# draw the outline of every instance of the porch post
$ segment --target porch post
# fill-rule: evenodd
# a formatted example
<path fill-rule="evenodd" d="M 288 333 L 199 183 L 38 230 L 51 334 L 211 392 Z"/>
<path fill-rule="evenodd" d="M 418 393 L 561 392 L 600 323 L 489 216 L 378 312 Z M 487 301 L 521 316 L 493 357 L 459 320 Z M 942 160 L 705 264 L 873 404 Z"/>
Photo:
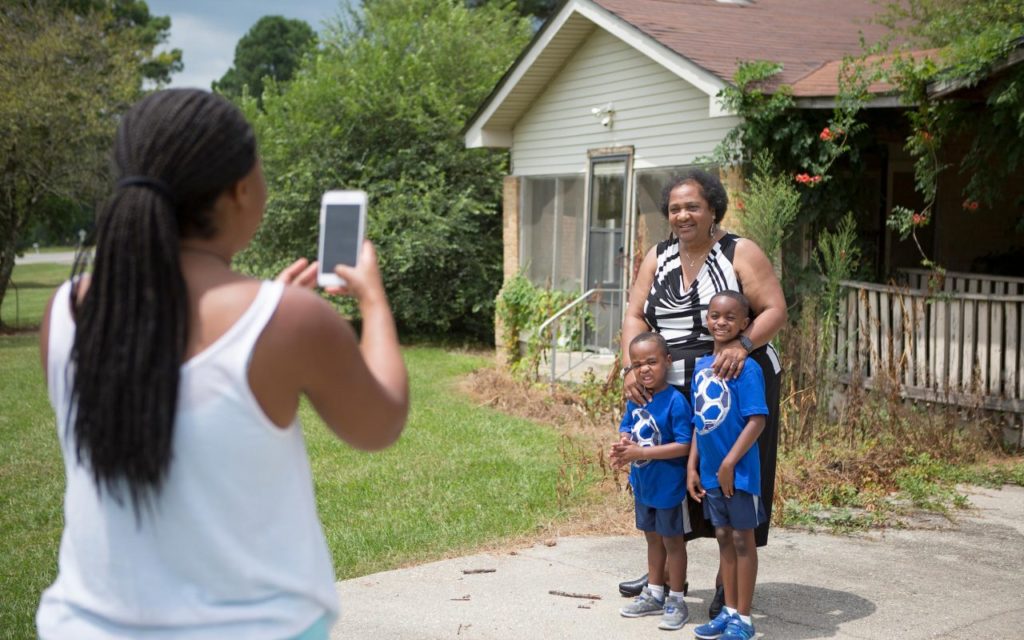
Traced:
<path fill-rule="evenodd" d="M 522 179 L 517 176 L 505 176 L 503 182 L 503 210 L 502 214 L 503 222 L 503 282 L 506 282 L 516 274 L 520 268 L 519 259 L 520 227 L 520 196 Z M 503 339 L 503 327 L 500 319 L 496 313 L 495 318 L 495 342 L 497 358 L 500 364 L 505 365 L 505 347 Z"/>

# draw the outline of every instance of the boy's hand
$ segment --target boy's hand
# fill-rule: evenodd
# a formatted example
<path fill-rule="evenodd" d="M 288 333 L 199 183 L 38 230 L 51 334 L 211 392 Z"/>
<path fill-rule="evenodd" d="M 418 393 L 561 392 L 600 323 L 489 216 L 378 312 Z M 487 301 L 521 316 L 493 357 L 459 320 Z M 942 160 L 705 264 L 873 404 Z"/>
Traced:
<path fill-rule="evenodd" d="M 689 494 L 696 502 L 700 503 L 706 492 L 701 484 L 699 472 L 695 472 L 692 470 L 688 470 L 687 479 L 687 489 Z"/>
<path fill-rule="evenodd" d="M 628 433 L 622 432 L 620 434 L 620 440 L 612 445 L 609 452 L 609 459 L 612 465 L 617 468 L 621 468 L 625 464 L 621 458 L 622 452 L 626 444 L 632 441 Z"/>
<path fill-rule="evenodd" d="M 631 440 L 629 440 L 614 447 L 617 451 L 617 457 L 621 460 L 623 464 L 632 462 L 643 459 L 643 448 Z"/>
<path fill-rule="evenodd" d="M 722 492 L 724 497 L 731 498 L 735 492 L 734 483 L 734 467 L 723 461 L 718 471 L 717 475 Z"/>

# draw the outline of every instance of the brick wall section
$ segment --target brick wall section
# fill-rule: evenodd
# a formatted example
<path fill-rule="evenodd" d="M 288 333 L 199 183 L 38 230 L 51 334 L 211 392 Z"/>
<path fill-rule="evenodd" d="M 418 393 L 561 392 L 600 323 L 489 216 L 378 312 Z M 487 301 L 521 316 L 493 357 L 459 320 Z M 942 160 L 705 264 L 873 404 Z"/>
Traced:
<path fill-rule="evenodd" d="M 503 212 L 502 216 L 503 224 L 503 280 L 507 281 L 519 271 L 520 209 L 520 199 L 522 179 L 516 176 L 505 176 L 503 183 Z M 500 318 L 495 314 L 495 341 L 497 358 L 500 364 L 505 364 L 504 359 L 505 348 L 502 338 L 503 333 Z"/>

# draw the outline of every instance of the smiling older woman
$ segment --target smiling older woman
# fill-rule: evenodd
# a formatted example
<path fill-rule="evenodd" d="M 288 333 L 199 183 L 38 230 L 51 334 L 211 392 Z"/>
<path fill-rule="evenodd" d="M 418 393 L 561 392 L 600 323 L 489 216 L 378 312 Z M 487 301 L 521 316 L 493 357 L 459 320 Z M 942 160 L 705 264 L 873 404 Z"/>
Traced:
<path fill-rule="evenodd" d="M 750 301 L 752 320 L 746 330 L 716 356 L 713 366 L 716 374 L 727 379 L 738 376 L 749 356 L 759 363 L 764 373 L 769 416 L 759 441 L 763 501 L 770 520 L 778 438 L 780 361 L 770 342 L 786 322 L 786 302 L 770 260 L 754 242 L 724 231 L 720 226 L 728 205 L 727 194 L 719 178 L 695 168 L 673 178 L 663 190 L 662 213 L 667 217 L 673 236 L 648 251 L 632 285 L 621 337 L 623 363 L 627 367 L 623 383 L 626 397 L 640 404 L 649 400 L 649 393 L 629 369 L 628 343 L 639 333 L 650 330 L 660 333 L 668 342 L 673 364 L 668 380 L 689 398 L 695 360 L 712 352 L 714 342 L 704 322 L 708 302 L 720 290 L 742 291 Z M 690 510 L 693 529 L 688 538 L 715 535 L 699 510 Z M 622 595 L 637 595 L 646 583 L 646 577 L 620 584 Z M 769 525 L 768 521 L 756 530 L 757 546 L 766 545 Z M 713 619 L 722 605 L 720 588 L 712 604 Z"/>

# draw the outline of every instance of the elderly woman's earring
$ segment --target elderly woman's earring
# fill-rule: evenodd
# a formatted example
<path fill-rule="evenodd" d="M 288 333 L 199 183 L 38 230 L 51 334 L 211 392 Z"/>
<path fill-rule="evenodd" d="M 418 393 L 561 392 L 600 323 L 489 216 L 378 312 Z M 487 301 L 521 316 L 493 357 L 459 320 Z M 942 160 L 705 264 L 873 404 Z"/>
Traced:
<path fill-rule="evenodd" d="M 717 225 L 717 223 L 712 223 L 712 224 L 709 229 L 709 237 L 714 237 L 716 231 Z"/>

